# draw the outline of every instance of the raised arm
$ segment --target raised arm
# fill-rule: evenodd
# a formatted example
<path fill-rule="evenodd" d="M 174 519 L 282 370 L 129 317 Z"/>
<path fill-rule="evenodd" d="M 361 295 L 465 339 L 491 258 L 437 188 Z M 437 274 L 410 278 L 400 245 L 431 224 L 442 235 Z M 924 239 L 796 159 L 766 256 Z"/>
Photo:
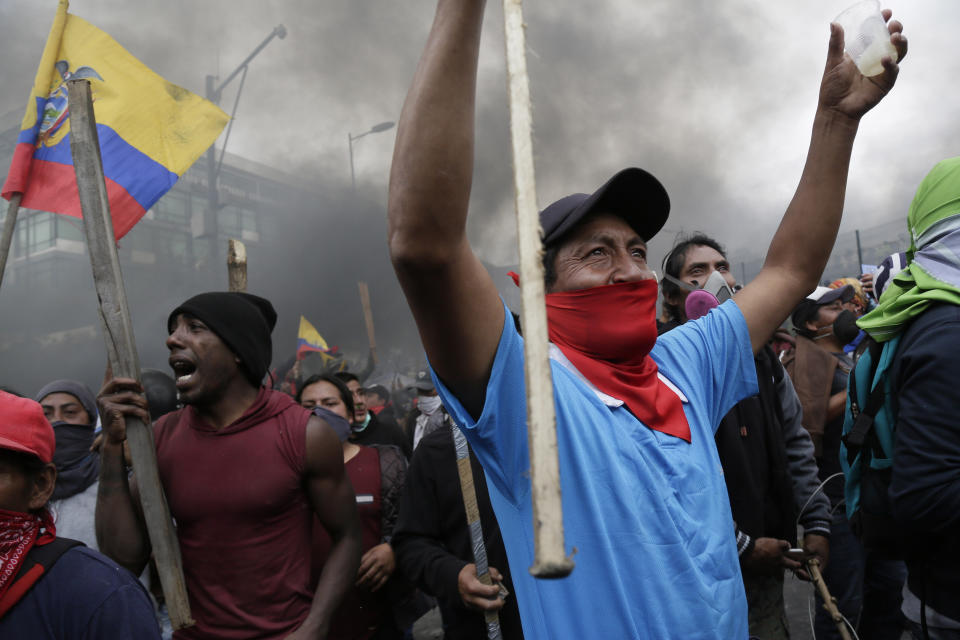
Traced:
<path fill-rule="evenodd" d="M 319 417 L 311 415 L 306 431 L 305 482 L 313 509 L 332 541 L 330 552 L 319 579 L 311 609 L 306 620 L 288 639 L 326 638 L 331 618 L 341 600 L 354 584 L 360 559 L 361 537 L 355 494 L 344 469 L 341 444 L 335 432 Z"/>
<path fill-rule="evenodd" d="M 754 352 L 758 351 L 801 299 L 816 287 L 830 254 L 841 219 L 851 151 L 860 118 L 883 98 L 894 85 L 899 67 L 894 61 L 884 57 L 882 74 L 869 78 L 862 76 L 850 58 L 844 54 L 843 33 L 839 25 L 831 24 L 830 43 L 808 155 L 797 190 L 770 245 L 763 268 L 756 278 L 736 296 L 736 301 L 746 319 Z M 900 60 L 906 55 L 907 45 L 900 22 L 890 20 L 888 27 Z M 884 18 L 889 21 L 890 11 L 884 9 Z"/>
<path fill-rule="evenodd" d="M 434 369 L 470 412 L 479 413 L 503 324 L 503 310 L 493 281 L 467 243 L 466 223 L 473 167 L 476 75 L 484 7 L 484 0 L 439 0 L 434 22 L 400 118 L 390 180 L 389 208 L 389 245 L 394 266 L 418 326 L 421 340 Z"/>

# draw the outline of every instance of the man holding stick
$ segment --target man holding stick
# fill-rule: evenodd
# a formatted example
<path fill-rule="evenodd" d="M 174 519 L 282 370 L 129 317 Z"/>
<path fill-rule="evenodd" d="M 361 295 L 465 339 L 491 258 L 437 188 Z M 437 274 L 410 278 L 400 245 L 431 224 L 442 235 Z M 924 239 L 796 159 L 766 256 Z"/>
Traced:
<path fill-rule="evenodd" d="M 175 309 L 168 318 L 170 362 L 184 409 L 166 415 L 155 424 L 154 433 L 160 477 L 175 520 L 195 626 L 175 633 L 177 640 L 196 638 L 312 639 L 325 637 L 333 612 L 354 581 L 359 563 L 360 534 L 353 490 L 344 472 L 340 439 L 325 421 L 295 404 L 287 395 L 260 386 L 271 358 L 270 334 L 277 318 L 270 302 L 251 294 L 214 292 L 196 295 Z M 98 538 L 102 551 L 127 568 L 139 573 L 150 556 L 150 547 L 139 506 L 135 477 L 128 478 L 123 458 L 124 416 L 134 415 L 149 423 L 146 402 L 136 381 L 112 378 L 101 391 L 99 399 L 106 437 L 103 443 L 97 513 Z M 309 590 L 312 522 L 315 513 L 332 537 L 331 551 L 315 592 Z"/>
<path fill-rule="evenodd" d="M 521 573 L 533 560 L 533 530 L 523 384 L 523 345 L 492 281 L 468 244 L 465 231 L 472 172 L 475 84 L 484 1 L 442 0 L 400 121 L 390 185 L 390 248 L 394 265 L 414 315 L 444 404 L 467 435 L 486 473 L 494 509 L 503 532 L 527 638 L 747 638 L 747 611 L 732 533 L 733 524 L 712 432 L 734 402 L 757 391 L 753 356 L 798 301 L 815 287 L 831 249 L 840 220 L 850 155 L 859 119 L 892 88 L 899 67 L 887 58 L 882 75 L 865 79 L 843 53 L 842 29 L 832 25 L 829 49 L 807 162 L 795 196 L 770 247 L 764 268 L 751 284 L 704 319 L 684 325 L 657 340 L 655 325 L 656 282 L 646 263 L 646 243 L 665 222 L 669 206 L 665 190 L 653 176 L 639 169 L 623 170 L 591 196 L 574 193 L 542 211 L 551 360 L 558 423 L 557 435 L 567 541 L 578 549 L 577 568 L 568 579 L 540 583 Z M 888 26 L 901 59 L 907 50 L 899 22 Z"/>

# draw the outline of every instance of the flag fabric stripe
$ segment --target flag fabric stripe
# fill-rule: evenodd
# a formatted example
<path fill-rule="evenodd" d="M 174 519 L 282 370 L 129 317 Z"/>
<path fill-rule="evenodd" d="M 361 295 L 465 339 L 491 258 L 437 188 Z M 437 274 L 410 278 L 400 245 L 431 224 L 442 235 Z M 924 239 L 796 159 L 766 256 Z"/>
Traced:
<path fill-rule="evenodd" d="M 73 165 L 34 160 L 34 166 L 32 170 L 30 194 L 53 197 L 59 192 L 77 193 L 76 177 Z M 108 198 L 111 204 L 111 215 L 113 222 L 115 235 L 118 239 L 127 233 L 146 212 L 124 187 L 108 177 L 105 177 Z M 54 210 L 58 214 L 82 218 L 82 212 L 78 198 L 70 197 L 51 203 L 58 206 L 46 206 L 49 201 L 45 198 L 37 202 L 26 200 L 26 194 L 20 205 L 29 208 L 44 211 Z"/>
<path fill-rule="evenodd" d="M 97 128 L 105 176 L 122 185 L 145 212 L 177 181 L 178 176 L 127 143 L 108 125 L 98 123 Z M 72 172 L 72 160 L 69 136 L 53 147 L 43 147 L 35 151 L 33 175 L 49 164 L 69 165 Z M 73 193 L 42 193 L 29 188 L 24 197 L 23 206 L 40 210 L 45 207 L 30 204 L 30 200 L 60 203 L 72 198 Z M 114 210 L 113 215 L 120 213 Z"/>

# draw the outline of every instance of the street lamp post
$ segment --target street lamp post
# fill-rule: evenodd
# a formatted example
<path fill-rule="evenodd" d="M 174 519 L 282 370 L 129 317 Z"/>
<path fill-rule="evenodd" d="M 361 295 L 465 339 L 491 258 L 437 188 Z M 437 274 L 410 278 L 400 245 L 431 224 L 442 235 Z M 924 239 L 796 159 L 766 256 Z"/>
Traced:
<path fill-rule="evenodd" d="M 355 136 L 348 132 L 348 142 L 352 190 L 355 191 L 355 173 L 354 164 L 352 142 L 370 134 L 386 131 L 394 127 L 395 123 L 391 121 L 386 121 L 375 125 L 367 131 Z"/>
<path fill-rule="evenodd" d="M 217 213 L 219 209 L 219 196 L 217 184 L 218 176 L 222 163 L 226 145 L 232 128 L 233 120 L 242 90 L 249 64 L 267 45 L 275 36 L 283 40 L 288 33 L 282 24 L 276 27 L 219 86 L 215 86 L 216 78 L 211 75 L 206 75 L 206 98 L 215 104 L 219 103 L 223 90 L 236 76 L 242 72 L 240 84 L 235 100 L 223 145 L 218 163 L 216 156 L 216 143 L 212 144 L 207 152 L 207 218 L 204 225 L 204 234 L 208 235 L 210 240 L 210 259 L 211 263 L 216 260 L 217 252 Z"/>

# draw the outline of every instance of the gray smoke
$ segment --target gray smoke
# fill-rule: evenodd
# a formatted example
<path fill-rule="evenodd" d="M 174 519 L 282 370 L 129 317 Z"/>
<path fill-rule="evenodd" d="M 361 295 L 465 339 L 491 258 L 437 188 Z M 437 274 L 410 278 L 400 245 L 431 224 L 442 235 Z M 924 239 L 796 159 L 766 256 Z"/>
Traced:
<path fill-rule="evenodd" d="M 534 113 L 538 187 L 541 206 L 572 191 L 592 191 L 621 166 L 640 165 L 658 176 L 672 195 L 673 213 L 665 231 L 652 242 L 652 261 L 658 263 L 678 232 L 699 229 L 716 236 L 731 250 L 731 262 L 760 258 L 795 189 L 806 151 L 828 39 L 828 23 L 849 1 L 792 3 L 605 0 L 590 2 L 525 2 Z M 104 29 L 161 76 L 202 95 L 206 73 L 226 75 L 280 22 L 290 32 L 285 40 L 274 40 L 251 64 L 229 143 L 229 151 L 298 176 L 316 195 L 278 212 L 296 221 L 280 232 L 280 250 L 264 255 L 251 246 L 250 290 L 275 300 L 281 315 L 275 338 L 275 361 L 293 350 L 299 313 L 311 318 L 328 340 L 362 360 L 366 343 L 355 282 L 369 282 L 381 348 L 419 356 L 417 337 L 385 252 L 386 189 L 395 128 L 354 142 L 357 195 L 351 194 L 347 134 L 360 134 L 379 122 L 397 120 L 433 15 L 434 1 L 284 0 L 268 3 L 245 0 L 170 0 L 166 2 L 74 0 L 72 12 Z M 960 24 L 960 4 L 948 0 L 893 6 L 912 44 L 895 92 L 863 120 L 854 153 L 843 229 L 866 228 L 903 217 L 918 181 L 937 160 L 960 153 L 960 135 L 954 122 L 960 100 L 952 81 L 960 71 L 954 43 Z M 489 2 L 479 77 L 476 164 L 469 234 L 482 259 L 497 266 L 513 263 L 516 253 L 500 3 Z M 55 7 L 53 1 L 1 0 L 0 5 L 0 114 L 23 108 Z M 130 295 L 145 366 L 164 366 L 163 322 L 170 307 L 201 288 L 225 286 L 225 269 L 217 264 L 204 281 L 157 283 L 129 268 L 127 285 L 133 291 L 159 291 L 162 295 Z M 27 350 L 0 363 L 0 383 L 25 378 L 27 390 L 57 376 L 60 365 L 96 370 L 86 378 L 96 385 L 103 353 L 65 354 L 63 361 L 35 363 Z M 51 331 L 97 323 L 90 280 L 81 291 L 58 291 L 63 316 L 43 319 Z M 9 336 L 36 319 L 35 309 L 19 300 L 12 310 L 8 291 L 0 291 L 0 329 Z M 221 104 L 229 113 L 239 79 L 226 89 Z M 508 293 L 513 286 L 500 275 L 497 285 Z"/>

